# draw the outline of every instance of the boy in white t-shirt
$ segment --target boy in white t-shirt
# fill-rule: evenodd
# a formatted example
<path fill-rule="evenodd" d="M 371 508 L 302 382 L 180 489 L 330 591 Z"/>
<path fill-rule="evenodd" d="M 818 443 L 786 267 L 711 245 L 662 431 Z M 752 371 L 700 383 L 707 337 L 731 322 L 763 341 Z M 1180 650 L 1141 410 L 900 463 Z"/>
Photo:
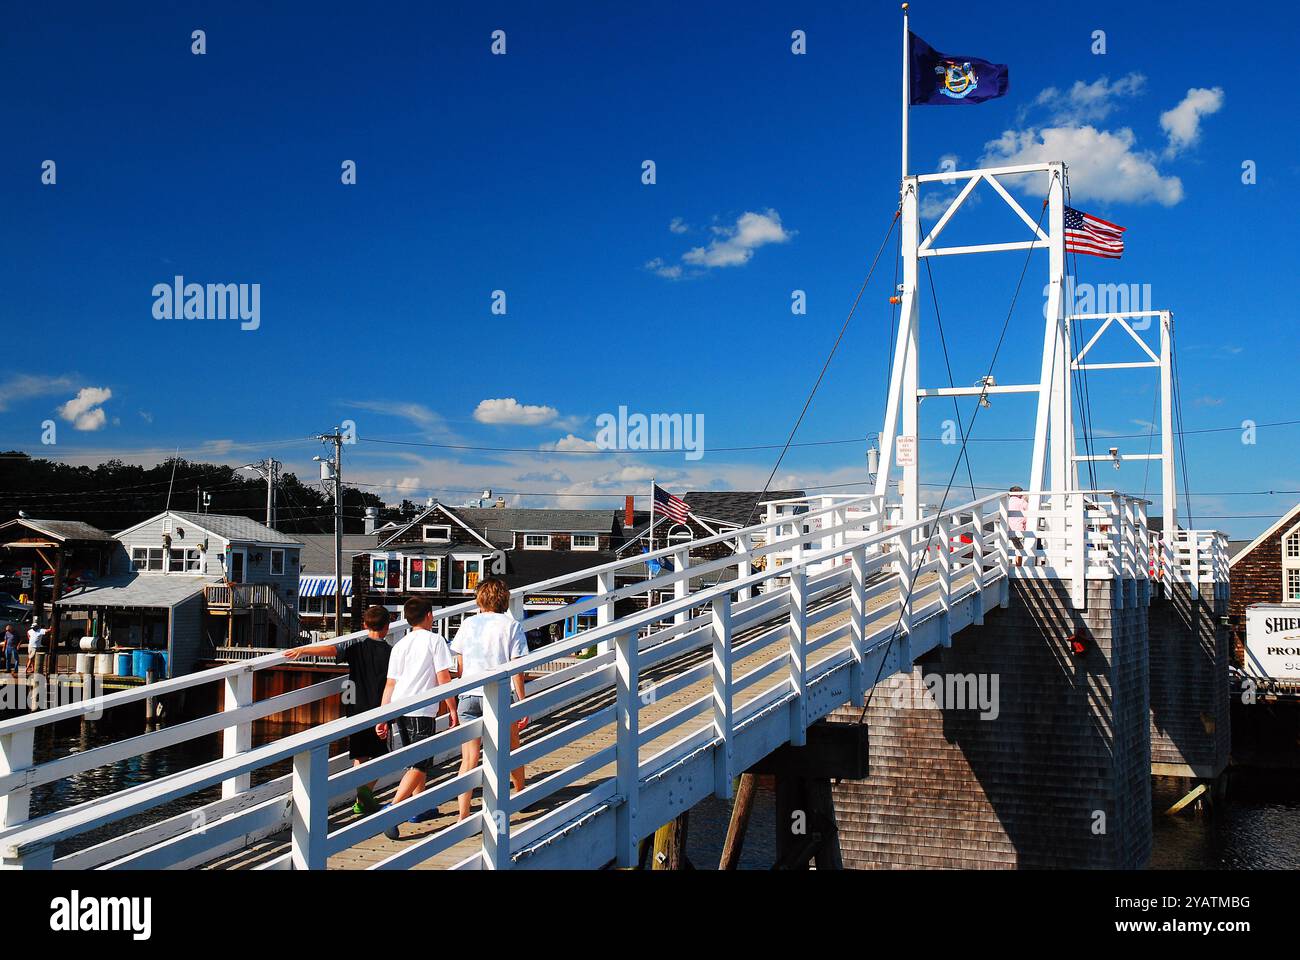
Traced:
<path fill-rule="evenodd" d="M 491 577 L 481 581 L 476 590 L 476 600 L 480 613 L 463 621 L 450 646 L 457 657 L 461 677 L 469 677 L 490 673 L 508 661 L 528 654 L 526 637 L 520 622 L 508 613 L 510 592 L 502 579 Z M 466 723 L 483 716 L 483 689 L 479 686 L 461 695 L 458 702 L 458 716 Z M 479 764 L 481 737 L 463 743 L 460 773 L 466 774 Z M 511 751 L 519 749 L 519 733 L 528 723 L 528 717 L 522 717 L 511 726 Z M 459 795 L 459 820 L 470 817 L 472 790 Z M 516 793 L 523 790 L 526 770 L 521 766 L 511 771 L 511 780 Z M 513 699 L 521 699 L 525 696 L 523 674 L 512 676 Z"/>
<path fill-rule="evenodd" d="M 449 682 L 456 673 L 455 661 L 443 636 L 432 632 L 433 616 L 432 605 L 426 598 L 416 597 L 406 601 L 402 612 L 411 629 L 393 648 L 389 657 L 387 680 L 381 699 L 381 705 L 418 696 Z M 450 712 L 451 726 L 458 725 L 456 698 L 449 698 L 439 703 L 430 704 L 398 718 L 390 724 L 380 722 L 374 731 L 380 739 L 390 739 L 389 750 L 393 751 L 428 738 L 434 734 L 436 717 L 443 712 Z M 430 757 L 414 764 L 406 770 L 391 803 L 399 803 L 424 790 L 434 760 Z M 421 822 L 437 815 L 435 810 L 412 817 L 411 822 Z M 396 824 L 384 832 L 391 839 L 398 839 L 399 833 Z"/>

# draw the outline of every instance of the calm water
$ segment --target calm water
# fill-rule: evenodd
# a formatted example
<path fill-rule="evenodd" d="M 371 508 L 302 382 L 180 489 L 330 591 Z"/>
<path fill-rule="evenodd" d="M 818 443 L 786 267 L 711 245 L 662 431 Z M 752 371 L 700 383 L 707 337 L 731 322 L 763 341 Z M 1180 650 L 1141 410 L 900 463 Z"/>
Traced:
<path fill-rule="evenodd" d="M 1212 813 L 1194 813 L 1168 817 L 1158 813 L 1178 799 L 1175 782 L 1157 780 L 1153 789 L 1154 841 L 1151 868 L 1164 869 L 1300 869 L 1300 780 L 1234 779 L 1229 798 Z M 33 793 L 32 814 L 37 816 L 162 777 L 221 756 L 221 737 L 215 736 L 161 750 L 36 789 Z M 730 803 L 710 798 L 692 810 L 688 834 L 688 856 L 698 869 L 716 869 L 730 814 Z M 103 722 L 98 727 L 74 722 L 42 730 L 35 746 L 38 762 L 80 752 L 132 734 Z M 741 860 L 743 869 L 768 869 L 775 858 L 774 826 L 775 800 L 771 786 L 760 784 Z M 58 849 L 59 856 L 122 832 L 123 824 L 134 828 L 219 798 L 219 786 L 157 812 L 124 821 Z M 289 772 L 287 763 L 260 772 L 257 783 Z M 284 734 L 263 732 L 260 740 Z"/>

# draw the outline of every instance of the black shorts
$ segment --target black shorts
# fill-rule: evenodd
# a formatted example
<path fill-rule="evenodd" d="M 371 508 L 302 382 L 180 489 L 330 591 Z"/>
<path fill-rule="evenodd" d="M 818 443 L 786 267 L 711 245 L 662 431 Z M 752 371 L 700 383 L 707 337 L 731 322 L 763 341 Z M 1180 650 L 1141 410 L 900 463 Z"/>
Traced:
<path fill-rule="evenodd" d="M 349 736 L 349 751 L 353 760 L 369 760 L 382 756 L 388 749 L 384 741 L 379 738 L 373 727 L 371 727 L 354 733 Z"/>
<path fill-rule="evenodd" d="M 394 751 L 431 737 L 435 731 L 434 718 L 422 716 L 402 716 L 390 724 L 389 750 Z M 419 770 L 428 776 L 433 772 L 434 760 L 430 757 L 412 764 L 410 768 Z"/>

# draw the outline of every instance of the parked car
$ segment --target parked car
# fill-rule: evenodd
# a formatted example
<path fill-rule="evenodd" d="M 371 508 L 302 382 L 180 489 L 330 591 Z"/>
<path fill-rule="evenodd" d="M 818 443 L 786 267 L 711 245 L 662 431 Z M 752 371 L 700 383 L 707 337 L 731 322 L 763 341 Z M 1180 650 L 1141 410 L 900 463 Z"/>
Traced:
<path fill-rule="evenodd" d="M 0 592 L 0 620 L 4 623 L 12 622 L 16 624 L 25 624 L 30 622 L 32 605 L 20 603 L 15 597 L 8 593 Z"/>

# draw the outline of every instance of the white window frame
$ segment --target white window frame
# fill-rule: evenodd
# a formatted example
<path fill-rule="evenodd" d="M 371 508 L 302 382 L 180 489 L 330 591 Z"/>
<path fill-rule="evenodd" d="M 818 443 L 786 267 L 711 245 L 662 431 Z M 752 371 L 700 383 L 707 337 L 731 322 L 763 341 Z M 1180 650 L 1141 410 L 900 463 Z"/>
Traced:
<path fill-rule="evenodd" d="M 389 587 L 387 573 L 393 563 L 398 563 L 400 572 L 401 557 L 392 555 L 382 556 L 370 555 L 369 562 L 370 588 L 378 592 L 399 592 L 402 587 L 401 575 L 399 573 L 399 584 L 395 587 Z M 383 584 L 377 586 L 375 582 L 374 565 L 377 561 L 384 561 L 386 565 L 386 576 Z"/>
<path fill-rule="evenodd" d="M 525 550 L 551 550 L 551 534 L 532 533 L 522 533 L 521 547 Z M 544 539 L 544 544 L 529 544 L 529 538 L 537 538 Z"/>
<path fill-rule="evenodd" d="M 147 572 L 148 548 L 143 546 L 133 546 L 131 549 L 131 568 L 133 572 Z"/>
<path fill-rule="evenodd" d="M 482 581 L 487 575 L 488 558 L 478 554 L 464 554 L 451 556 L 452 566 L 448 575 L 449 592 L 456 593 L 471 594 L 475 592 L 477 584 L 473 587 L 463 586 L 458 588 L 454 585 L 455 575 L 455 566 L 457 562 L 465 562 L 476 561 L 480 565 L 477 572 L 478 582 Z M 465 580 L 468 581 L 468 575 L 470 571 L 466 570 Z"/>
<path fill-rule="evenodd" d="M 166 573 L 188 573 L 201 572 L 202 566 L 201 552 L 197 548 L 171 547 L 168 551 L 166 567 Z M 179 568 L 173 569 L 172 564 L 175 559 L 179 559 Z"/>
<path fill-rule="evenodd" d="M 269 576 L 284 576 L 286 567 L 286 552 L 284 549 L 270 548 L 269 567 Z M 277 554 L 279 557 L 279 570 L 276 569 L 276 562 Z"/>
<path fill-rule="evenodd" d="M 693 542 L 694 538 L 694 532 L 688 525 L 682 524 L 676 524 L 668 531 L 667 538 L 667 543 L 670 546 Z"/>
<path fill-rule="evenodd" d="M 424 542 L 437 543 L 447 543 L 451 541 L 452 529 L 451 525 L 447 524 L 424 524 L 422 527 L 422 538 Z M 446 535 L 438 536 L 430 536 L 429 530 L 437 530 L 444 531 Z"/>
<path fill-rule="evenodd" d="M 599 535 L 594 533 L 581 532 L 571 534 L 571 548 L 573 551 L 592 552 L 599 550 Z M 580 546 L 577 541 L 579 537 L 587 537 L 591 538 L 591 544 Z"/>
<path fill-rule="evenodd" d="M 443 556 L 420 556 L 412 555 L 404 558 L 404 581 L 411 592 L 435 592 L 441 589 L 442 562 Z M 421 575 L 426 581 L 425 585 L 415 587 L 410 567 L 412 561 L 423 561 L 425 568 Z M 432 586 L 427 585 L 427 567 L 432 562 L 436 567 L 435 582 Z"/>
<path fill-rule="evenodd" d="M 1281 601 L 1286 602 L 1300 600 L 1300 591 L 1293 592 L 1291 585 L 1292 578 L 1300 580 L 1300 525 L 1299 523 L 1282 535 L 1280 542 L 1281 566 Z M 1290 553 L 1293 542 L 1297 549 L 1296 556 Z"/>

